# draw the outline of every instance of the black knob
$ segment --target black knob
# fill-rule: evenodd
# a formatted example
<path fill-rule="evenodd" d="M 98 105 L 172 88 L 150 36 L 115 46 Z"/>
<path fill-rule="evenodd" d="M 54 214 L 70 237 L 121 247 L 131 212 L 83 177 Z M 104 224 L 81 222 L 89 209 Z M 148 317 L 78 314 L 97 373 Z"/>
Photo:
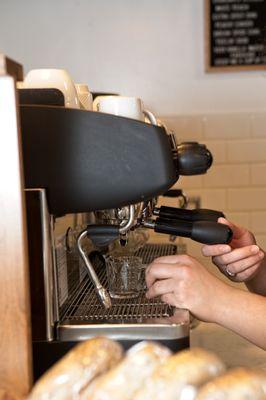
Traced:
<path fill-rule="evenodd" d="M 178 174 L 183 175 L 195 175 L 202 174 L 206 173 L 212 164 L 213 158 L 211 153 L 204 144 L 200 144 L 196 142 L 183 142 L 177 146 L 177 162 Z"/>

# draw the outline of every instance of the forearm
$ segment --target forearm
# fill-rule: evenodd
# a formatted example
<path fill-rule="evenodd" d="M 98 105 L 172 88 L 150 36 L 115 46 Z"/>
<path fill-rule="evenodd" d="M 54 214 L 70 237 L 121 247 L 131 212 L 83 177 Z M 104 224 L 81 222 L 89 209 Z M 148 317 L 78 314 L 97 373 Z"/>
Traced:
<path fill-rule="evenodd" d="M 245 283 L 249 291 L 255 293 L 266 296 L 266 258 L 264 258 L 262 262 L 259 270 L 255 277 Z"/>
<path fill-rule="evenodd" d="M 266 320 L 265 316 L 266 312 L 266 298 L 256 294 L 230 287 L 228 287 L 225 291 L 223 298 L 221 298 L 217 307 L 217 311 L 213 321 L 233 331 L 258 346 L 266 350 Z"/>

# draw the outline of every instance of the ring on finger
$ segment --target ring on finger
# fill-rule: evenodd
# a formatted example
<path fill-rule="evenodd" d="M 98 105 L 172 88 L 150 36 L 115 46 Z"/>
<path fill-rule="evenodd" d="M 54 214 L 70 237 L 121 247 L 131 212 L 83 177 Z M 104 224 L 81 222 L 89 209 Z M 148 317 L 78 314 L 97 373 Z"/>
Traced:
<path fill-rule="evenodd" d="M 227 265 L 225 269 L 226 274 L 230 277 L 235 277 L 236 275 L 236 273 L 231 272 L 228 267 Z"/>

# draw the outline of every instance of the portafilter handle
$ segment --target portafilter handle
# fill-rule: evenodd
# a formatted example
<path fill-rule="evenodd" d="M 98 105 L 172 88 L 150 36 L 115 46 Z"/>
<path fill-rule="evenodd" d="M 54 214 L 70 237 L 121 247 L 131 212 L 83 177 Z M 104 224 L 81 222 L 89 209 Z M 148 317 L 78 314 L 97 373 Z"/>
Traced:
<path fill-rule="evenodd" d="M 205 244 L 226 244 L 230 242 L 232 238 L 233 233 L 231 229 L 226 225 L 222 224 L 212 221 L 195 221 L 195 222 L 180 220 L 175 219 L 175 220 L 159 218 L 158 217 L 155 221 L 145 222 L 143 227 L 154 229 L 155 232 L 159 233 L 163 233 L 171 235 L 190 238 L 195 241 Z"/>
<path fill-rule="evenodd" d="M 193 210 L 187 209 L 179 208 L 164 206 L 159 207 L 155 207 L 153 211 L 154 215 L 158 216 L 165 219 L 172 219 L 183 220 L 192 222 L 199 221 L 212 221 L 217 222 L 218 218 L 222 217 L 225 218 L 224 212 L 208 209 L 191 209 Z"/>

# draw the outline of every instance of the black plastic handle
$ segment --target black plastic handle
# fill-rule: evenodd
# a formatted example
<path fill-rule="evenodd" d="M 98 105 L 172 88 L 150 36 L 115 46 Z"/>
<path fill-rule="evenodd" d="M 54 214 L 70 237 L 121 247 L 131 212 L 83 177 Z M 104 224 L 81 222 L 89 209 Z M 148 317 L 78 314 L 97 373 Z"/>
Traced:
<path fill-rule="evenodd" d="M 171 189 L 169 190 L 163 194 L 163 197 L 167 197 L 174 198 L 178 197 L 183 196 L 183 193 L 181 189 Z"/>
<path fill-rule="evenodd" d="M 214 210 L 204 209 L 195 209 L 191 210 L 172 207 L 162 206 L 161 205 L 159 213 L 159 217 L 163 218 L 164 219 L 178 219 L 192 222 L 197 221 L 212 221 L 216 222 L 217 221 L 219 217 L 225 217 L 225 216 L 222 212 Z"/>
<path fill-rule="evenodd" d="M 185 237 L 191 238 L 191 239 L 200 243 L 207 244 L 226 244 L 230 242 L 232 238 L 233 233 L 231 229 L 226 225 L 222 224 L 212 221 L 198 221 L 192 222 L 181 220 L 170 220 L 158 218 L 155 222 L 154 232 L 163 233 L 170 235 Z"/>

